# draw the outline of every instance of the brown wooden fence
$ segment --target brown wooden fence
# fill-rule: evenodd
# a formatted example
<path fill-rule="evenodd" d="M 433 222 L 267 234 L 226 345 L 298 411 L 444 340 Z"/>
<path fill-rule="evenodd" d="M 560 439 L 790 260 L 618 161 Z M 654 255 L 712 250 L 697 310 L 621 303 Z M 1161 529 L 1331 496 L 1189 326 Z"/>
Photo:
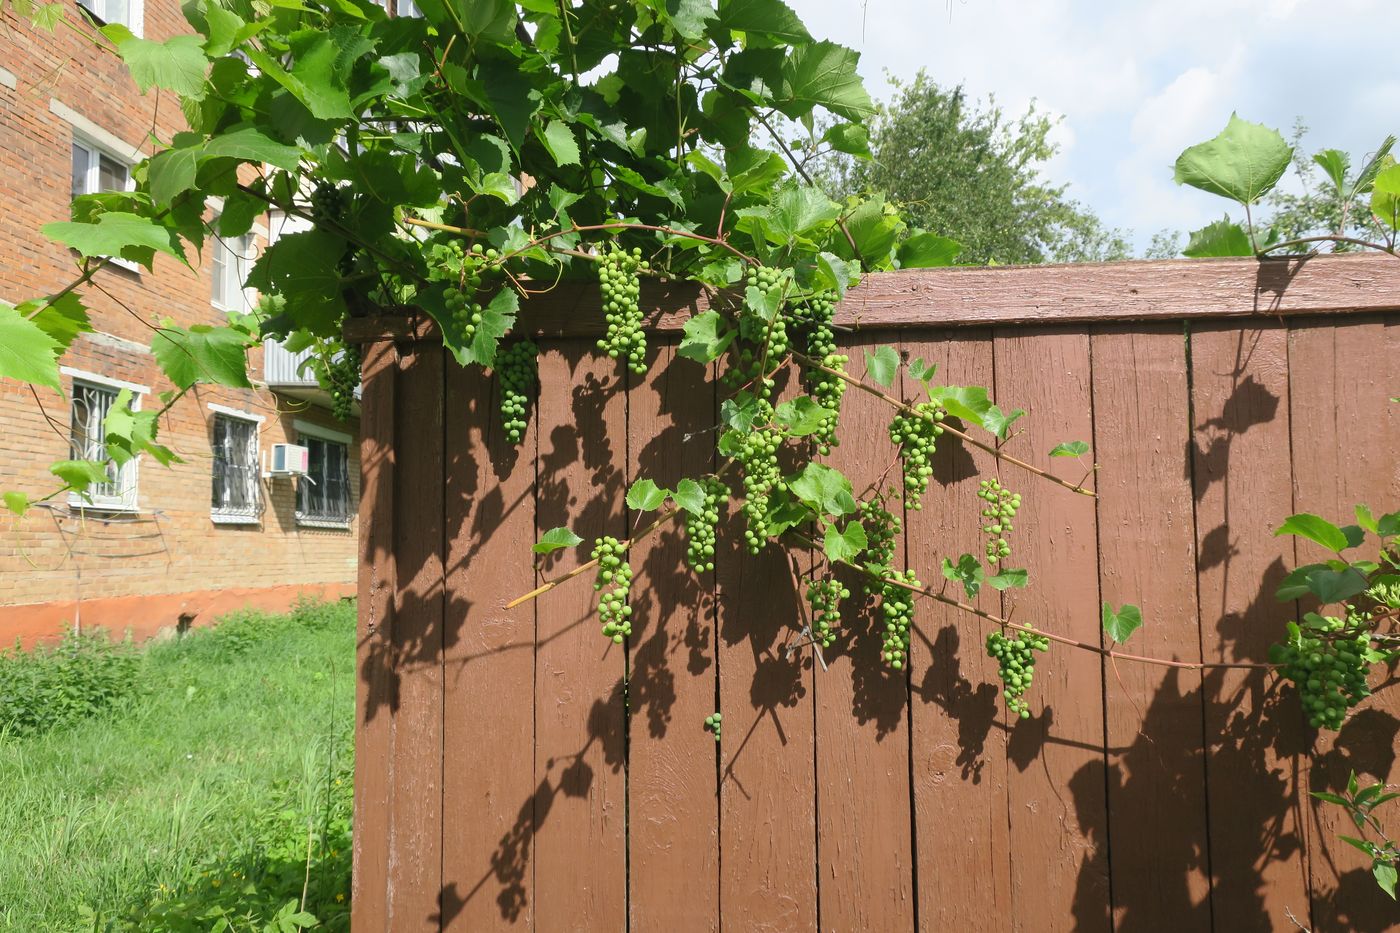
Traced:
<path fill-rule="evenodd" d="M 722 546 L 713 584 L 685 572 L 679 528 L 634 547 L 634 633 L 625 649 L 601 637 L 586 578 L 508 612 L 503 603 L 586 559 L 587 546 L 532 560 L 538 533 L 565 524 L 586 538 L 633 529 L 623 493 L 641 475 L 665 485 L 713 466 L 717 398 L 697 363 L 673 359 L 679 326 L 700 300 L 689 290 L 650 289 L 653 368 L 636 378 L 592 349 L 600 315 L 587 288 L 530 301 L 522 316 L 541 336 L 541 397 L 519 450 L 500 437 L 490 378 L 455 366 L 428 332 L 405 320 L 358 322 L 366 347 L 354 902 L 355 930 L 573 931 L 1282 930 L 1296 921 L 1317 931 L 1395 929 L 1400 911 L 1377 891 L 1335 811 L 1309 800 L 1308 789 L 1336 788 L 1353 768 L 1370 779 L 1399 780 L 1400 690 L 1375 698 L 1337 734 L 1309 735 L 1289 689 L 1261 671 L 1153 667 L 1057 646 L 1038 664 L 1030 721 L 1009 720 L 983 645 L 989 623 L 920 599 L 912 670 L 895 676 L 878 664 L 868 619 L 851 614 L 824 671 L 806 649 L 788 655 L 806 609 L 782 553 L 752 559 Z M 855 372 L 864 348 L 887 343 L 939 363 L 943 382 L 991 386 L 999 403 L 1032 410 L 1006 449 L 1077 482 L 1088 465 L 1045 455 L 1059 441 L 1091 442 L 1096 500 L 1002 467 L 1000 477 L 1026 495 L 1012 544 L 1032 586 L 1007 598 L 985 590 L 980 605 L 1098 645 L 1100 601 L 1140 603 L 1148 620 L 1127 650 L 1187 662 L 1261 661 L 1294 609 L 1272 597 L 1284 569 L 1314 556 L 1311 546 L 1270 532 L 1293 511 L 1345 519 L 1356 502 L 1400 508 L 1400 321 L 1400 261 L 1359 256 L 1287 262 L 1214 261 L 916 272 L 874 276 L 840 306 Z M 904 555 L 926 583 L 938 579 L 941 559 L 978 548 L 976 481 L 999 466 L 980 450 L 943 442 L 925 509 L 907 514 Z M 895 455 L 885 432 L 891 411 L 864 393 L 848 392 L 835 461 L 860 487 L 883 474 Z M 715 709 L 725 715 L 721 745 L 701 725 Z"/>

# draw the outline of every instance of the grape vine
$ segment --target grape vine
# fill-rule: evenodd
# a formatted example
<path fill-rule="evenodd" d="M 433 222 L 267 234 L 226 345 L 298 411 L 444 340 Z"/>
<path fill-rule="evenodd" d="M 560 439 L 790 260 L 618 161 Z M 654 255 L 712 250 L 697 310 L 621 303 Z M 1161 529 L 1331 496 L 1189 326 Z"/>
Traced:
<path fill-rule="evenodd" d="M 999 663 L 999 676 L 1003 684 L 1003 692 L 1009 709 L 1023 719 L 1030 718 L 1029 706 L 1022 697 L 1032 684 L 1034 670 L 1034 652 L 1048 650 L 1049 640 L 1043 636 L 1024 631 L 1020 632 L 1014 637 L 1008 637 L 1003 631 L 992 631 L 987 638 L 987 654 Z"/>

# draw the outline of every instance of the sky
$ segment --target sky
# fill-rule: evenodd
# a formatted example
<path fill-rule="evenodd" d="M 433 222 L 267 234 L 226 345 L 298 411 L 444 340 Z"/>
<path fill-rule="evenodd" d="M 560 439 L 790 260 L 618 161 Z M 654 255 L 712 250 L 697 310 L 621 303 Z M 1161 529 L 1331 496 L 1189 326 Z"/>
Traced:
<path fill-rule="evenodd" d="M 1400 134 L 1400 53 L 1393 37 L 1400 32 L 1400 0 L 919 0 L 787 0 L 815 37 L 835 40 L 861 52 L 860 71 L 877 100 L 890 97 L 886 74 L 908 80 L 922 67 L 941 85 L 963 84 L 972 98 L 993 95 L 1009 114 L 1021 114 L 1031 102 L 1062 119 L 1053 136 L 1062 150 L 1044 170 L 1049 180 L 1069 184 L 1069 195 L 1091 207 L 1107 225 L 1127 230 L 1138 253 L 1159 229 L 1191 230 L 1222 216 L 1225 200 L 1172 182 L 1172 165 L 1182 149 L 1218 134 L 1232 112 L 1288 135 L 1299 117 L 1309 127 L 1304 149 L 1343 148 L 1358 162 L 1389 133 Z"/>

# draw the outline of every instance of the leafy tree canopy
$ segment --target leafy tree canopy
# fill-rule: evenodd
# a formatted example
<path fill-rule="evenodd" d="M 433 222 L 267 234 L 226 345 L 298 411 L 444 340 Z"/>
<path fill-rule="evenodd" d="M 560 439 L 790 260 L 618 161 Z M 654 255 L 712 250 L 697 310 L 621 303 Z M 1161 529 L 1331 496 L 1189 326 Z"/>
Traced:
<path fill-rule="evenodd" d="M 893 101 L 878 106 L 870 122 L 869 155 L 845 153 L 816 139 L 811 147 L 817 177 L 835 192 L 881 192 L 897 203 L 910 222 L 951 236 L 963 245 L 961 262 L 1002 264 L 1109 260 L 1127 258 L 1130 250 L 1122 232 L 1104 227 L 1093 213 L 1067 196 L 1066 186 L 1049 184 L 1040 171 L 1058 149 L 1049 136 L 1056 122 L 1033 106 L 1018 118 L 1009 118 L 993 100 L 983 108 L 968 99 L 962 87 L 942 88 L 921 70 L 911 83 L 896 82 Z"/>

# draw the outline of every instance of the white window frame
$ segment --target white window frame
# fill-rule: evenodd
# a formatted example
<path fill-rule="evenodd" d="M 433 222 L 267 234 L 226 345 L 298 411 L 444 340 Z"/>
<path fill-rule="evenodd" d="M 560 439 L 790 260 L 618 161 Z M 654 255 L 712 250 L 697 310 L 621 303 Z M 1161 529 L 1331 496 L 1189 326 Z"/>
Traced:
<path fill-rule="evenodd" d="M 144 32 L 144 0 L 126 0 L 127 14 L 125 18 L 113 17 L 115 3 L 111 0 L 78 0 L 79 5 L 83 7 L 103 24 L 118 23 L 125 25 L 135 36 L 142 37 Z"/>
<path fill-rule="evenodd" d="M 108 512 L 134 512 L 139 510 L 139 456 L 116 468 L 115 482 L 121 491 L 116 495 L 98 495 L 89 490 L 87 494 L 70 493 L 68 500 L 71 508 Z M 140 411 L 143 396 L 150 392 L 149 387 L 67 367 L 61 367 L 60 372 L 70 377 L 73 385 L 69 406 L 70 412 L 70 450 L 74 459 L 93 459 L 91 447 L 86 452 L 73 449 L 72 427 L 79 388 L 113 395 L 113 400 L 124 388 L 131 391 L 131 411 Z"/>
<path fill-rule="evenodd" d="M 75 131 L 72 140 L 72 149 L 82 149 L 86 154 L 87 159 L 86 176 L 83 182 L 82 190 L 75 192 L 75 196 L 102 193 L 100 186 L 100 161 L 103 156 L 121 165 L 125 171 L 125 184 L 122 190 L 129 191 L 135 190 L 135 182 L 132 175 L 133 161 L 118 154 L 109 147 L 95 142 L 89 137 Z M 118 256 L 106 257 L 108 262 L 139 275 L 141 267 L 135 262 Z M 77 188 L 75 177 L 73 187 Z"/>
<path fill-rule="evenodd" d="M 211 466 L 211 519 L 214 524 L 225 525 L 260 525 L 263 503 L 261 483 L 261 466 L 260 433 L 266 417 L 213 403 L 207 406 L 213 414 L 214 424 L 220 418 L 249 425 L 251 430 L 250 462 L 243 465 L 248 472 L 246 480 L 251 506 L 247 509 L 229 509 L 215 505 L 212 500 L 213 486 L 216 474 L 217 451 L 212 451 Z"/>
<path fill-rule="evenodd" d="M 246 312 L 254 306 L 255 299 L 245 284 L 254 260 L 255 234 L 251 231 L 241 236 L 226 238 L 215 235 L 213 239 L 211 278 L 211 303 L 215 308 L 225 311 Z M 219 280 L 215 270 L 223 269 L 222 295 L 219 288 Z M 231 279 L 229 274 L 231 269 L 234 275 Z"/>
<path fill-rule="evenodd" d="M 297 487 L 295 517 L 298 526 L 343 530 L 351 527 L 355 517 L 354 491 L 350 473 L 351 462 L 351 450 L 354 440 L 350 435 L 296 418 L 293 427 L 297 434 L 297 443 L 306 446 L 306 439 L 313 439 L 321 442 L 337 444 L 345 448 L 345 494 L 346 516 L 343 520 L 310 515 L 302 511 L 300 486 Z M 298 484 L 309 481 L 315 484 L 315 479 L 308 476 L 298 478 Z"/>

